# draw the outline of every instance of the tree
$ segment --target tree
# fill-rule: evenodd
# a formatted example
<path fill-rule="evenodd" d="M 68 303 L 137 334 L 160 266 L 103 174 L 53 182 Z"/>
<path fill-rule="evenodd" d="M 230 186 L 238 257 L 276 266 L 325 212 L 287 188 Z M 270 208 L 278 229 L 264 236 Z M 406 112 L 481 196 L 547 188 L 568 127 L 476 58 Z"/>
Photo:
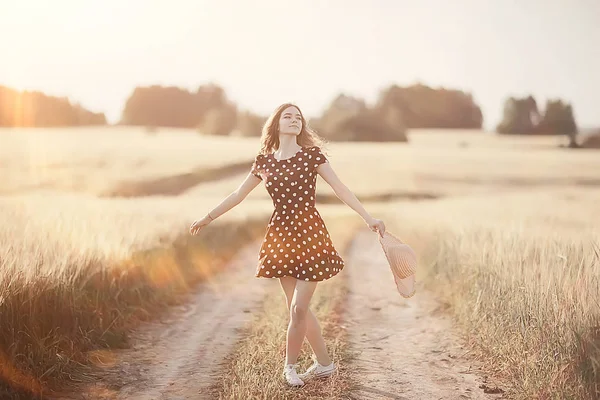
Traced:
<path fill-rule="evenodd" d="M 379 106 L 387 109 L 394 108 L 400 113 L 407 128 L 450 128 L 481 129 L 483 122 L 483 117 L 480 107 L 474 102 L 472 95 L 461 91 L 442 88 L 436 89 L 420 84 L 416 84 L 408 87 L 401 87 L 394 85 L 384 90 L 380 94 L 378 101 Z"/>
<path fill-rule="evenodd" d="M 68 98 L 50 96 L 38 91 L 18 91 L 0 85 L 0 126 L 19 127 L 49 127 L 95 125 L 106 125 L 106 119 L 104 113 L 94 113 L 84 108 L 78 104 L 72 105 Z"/>
<path fill-rule="evenodd" d="M 194 92 L 172 86 L 165 87 L 156 85 L 148 87 L 136 87 L 127 101 L 122 114 L 121 123 L 127 125 L 158 126 L 196 128 L 205 126 L 205 119 L 209 115 L 214 128 L 215 119 L 221 119 L 220 115 L 231 115 L 231 109 L 236 107 L 227 98 L 224 90 L 219 86 L 211 84 L 201 86 Z M 219 122 L 220 126 L 217 130 L 222 135 L 225 123 Z"/>
<path fill-rule="evenodd" d="M 520 99 L 511 97 L 506 100 L 504 106 L 503 118 L 496 128 L 497 132 L 503 134 L 534 134 L 557 135 L 567 135 L 569 139 L 569 147 L 577 147 L 576 137 L 577 133 L 577 127 L 571 105 L 559 99 L 551 99 L 546 102 L 544 113 L 541 116 L 535 100 L 532 96 Z"/>
<path fill-rule="evenodd" d="M 505 99 L 502 121 L 497 125 L 496 132 L 503 134 L 531 134 L 536 132 L 540 117 L 536 100 L 531 96 L 524 98 L 519 98 L 509 97 L 506 101 Z"/>
<path fill-rule="evenodd" d="M 395 109 L 379 107 L 369 108 L 364 100 L 344 94 L 340 94 L 333 100 L 320 118 L 311 123 L 323 136 L 332 141 L 399 141 L 403 142 L 407 141 L 406 130 L 399 112 Z"/>
<path fill-rule="evenodd" d="M 234 131 L 236 135 L 241 136 L 260 137 L 262 133 L 262 129 L 265 123 L 266 123 L 267 117 L 262 116 L 254 114 L 249 111 L 243 111 L 238 114 L 236 121 L 236 127 Z"/>
<path fill-rule="evenodd" d="M 576 138 L 578 130 L 573 113 L 572 106 L 558 99 L 547 100 L 544 116 L 540 123 L 539 128 L 540 133 L 555 135 L 566 135 L 569 139 L 569 147 L 577 147 L 577 143 Z"/>

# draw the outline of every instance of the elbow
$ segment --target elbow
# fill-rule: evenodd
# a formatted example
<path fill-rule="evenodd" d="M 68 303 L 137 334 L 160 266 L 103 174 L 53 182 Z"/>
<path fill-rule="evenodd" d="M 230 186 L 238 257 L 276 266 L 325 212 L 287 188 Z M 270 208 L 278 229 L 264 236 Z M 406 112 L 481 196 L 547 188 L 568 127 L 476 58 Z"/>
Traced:
<path fill-rule="evenodd" d="M 348 199 L 348 195 L 349 191 L 345 186 L 341 186 L 339 187 L 335 187 L 334 190 L 335 195 L 341 200 L 345 203 L 347 203 Z"/>

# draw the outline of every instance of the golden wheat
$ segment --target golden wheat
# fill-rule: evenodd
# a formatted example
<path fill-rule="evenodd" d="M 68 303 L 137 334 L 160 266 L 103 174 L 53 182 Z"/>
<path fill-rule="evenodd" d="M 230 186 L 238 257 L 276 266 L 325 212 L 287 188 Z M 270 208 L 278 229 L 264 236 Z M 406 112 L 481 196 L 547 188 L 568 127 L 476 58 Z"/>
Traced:
<path fill-rule="evenodd" d="M 190 237 L 187 230 L 193 218 L 201 216 L 211 204 L 184 200 L 179 208 L 157 199 L 137 200 L 110 200 L 56 193 L 52 196 L 45 195 L 13 196 L 0 200 L 4 223 L 0 231 L 0 255 L 2 270 L 0 274 L 0 356 L 3 360 L 0 379 L 15 389 L 22 389 L 33 394 L 47 393 L 61 383 L 90 379 L 93 374 L 91 359 L 96 349 L 123 346 L 127 341 L 127 333 L 137 322 L 159 314 L 168 305 L 177 302 L 197 282 L 214 274 L 227 259 L 234 256 L 236 248 L 257 238 L 263 232 L 268 216 L 256 214 L 239 218 L 234 214 L 212 224 L 210 235 L 205 232 L 198 237 Z"/>
<path fill-rule="evenodd" d="M 600 335 L 600 210 L 597 206 L 600 190 L 571 190 L 500 194 L 494 197 L 447 199 L 431 204 L 406 204 L 394 215 L 388 217 L 390 228 L 404 233 L 407 241 L 418 246 L 425 268 L 420 271 L 420 281 L 451 306 L 452 312 L 465 330 L 465 335 L 485 362 L 488 369 L 511 385 L 514 398 L 525 399 L 555 399 L 592 398 L 598 395 L 600 375 L 600 349 L 597 345 Z"/>
<path fill-rule="evenodd" d="M 122 180 L 139 180 L 174 175 L 200 167 L 217 167 L 253 158 L 258 147 L 257 138 L 206 138 L 185 130 L 160 130 L 153 136 L 134 128 L 89 129 L 4 131 L 0 170 L 4 178 L 0 192 L 17 194 L 0 198 L 0 253 L 2 269 L 0 276 L 0 357 L 5 361 L 1 376 L 12 385 L 35 391 L 48 380 L 59 380 L 86 364 L 86 353 L 101 347 L 125 344 L 128 317 L 144 318 L 190 288 L 194 281 L 213 274 L 221 259 L 232 255 L 235 245 L 261 236 L 272 204 L 261 186 L 200 238 L 188 238 L 187 227 L 236 188 L 246 173 L 195 187 L 184 195 L 129 199 L 98 199 L 95 195 L 115 187 Z M 489 369 L 508 379 L 521 398 L 585 396 L 598 389 L 598 335 L 599 301 L 597 248 L 600 214 L 597 172 L 600 168 L 597 152 L 557 149 L 560 138 L 501 138 L 476 132 L 411 131 L 409 144 L 369 143 L 337 143 L 329 145 L 331 162 L 340 177 L 359 197 L 386 193 L 401 199 L 408 194 L 429 194 L 440 197 L 426 202 L 384 201 L 370 203 L 365 207 L 413 245 L 429 267 L 419 282 L 443 295 L 481 355 L 487 357 Z M 349 216 L 347 207 L 334 198 L 331 189 L 320 180 L 317 194 L 332 196 L 334 202 L 318 206 L 326 218 Z M 278 344 L 282 333 L 268 330 L 262 340 Z M 239 366 L 249 362 L 250 353 L 242 349 Z M 342 291 L 330 301 L 340 301 Z M 77 191 L 76 196 L 60 190 Z"/>

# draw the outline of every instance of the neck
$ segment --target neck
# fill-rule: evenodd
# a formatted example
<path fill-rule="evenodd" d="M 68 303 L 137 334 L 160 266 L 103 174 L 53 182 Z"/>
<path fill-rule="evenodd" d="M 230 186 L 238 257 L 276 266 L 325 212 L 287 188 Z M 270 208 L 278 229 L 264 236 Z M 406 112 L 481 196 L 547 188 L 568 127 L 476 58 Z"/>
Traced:
<path fill-rule="evenodd" d="M 293 154 L 297 152 L 299 147 L 300 147 L 296 140 L 297 138 L 296 136 L 288 135 L 281 135 L 279 138 L 280 143 L 277 151 L 281 156 L 286 157 Z"/>

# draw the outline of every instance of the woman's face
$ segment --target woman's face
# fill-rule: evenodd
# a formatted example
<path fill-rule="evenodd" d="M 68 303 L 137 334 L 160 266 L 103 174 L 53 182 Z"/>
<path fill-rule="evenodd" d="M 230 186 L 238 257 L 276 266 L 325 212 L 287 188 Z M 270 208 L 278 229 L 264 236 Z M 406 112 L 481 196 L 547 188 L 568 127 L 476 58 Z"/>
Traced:
<path fill-rule="evenodd" d="M 288 106 L 282 113 L 279 120 L 279 134 L 289 135 L 293 135 L 295 136 L 299 135 L 302 129 L 302 117 L 298 109 L 293 106 Z"/>

